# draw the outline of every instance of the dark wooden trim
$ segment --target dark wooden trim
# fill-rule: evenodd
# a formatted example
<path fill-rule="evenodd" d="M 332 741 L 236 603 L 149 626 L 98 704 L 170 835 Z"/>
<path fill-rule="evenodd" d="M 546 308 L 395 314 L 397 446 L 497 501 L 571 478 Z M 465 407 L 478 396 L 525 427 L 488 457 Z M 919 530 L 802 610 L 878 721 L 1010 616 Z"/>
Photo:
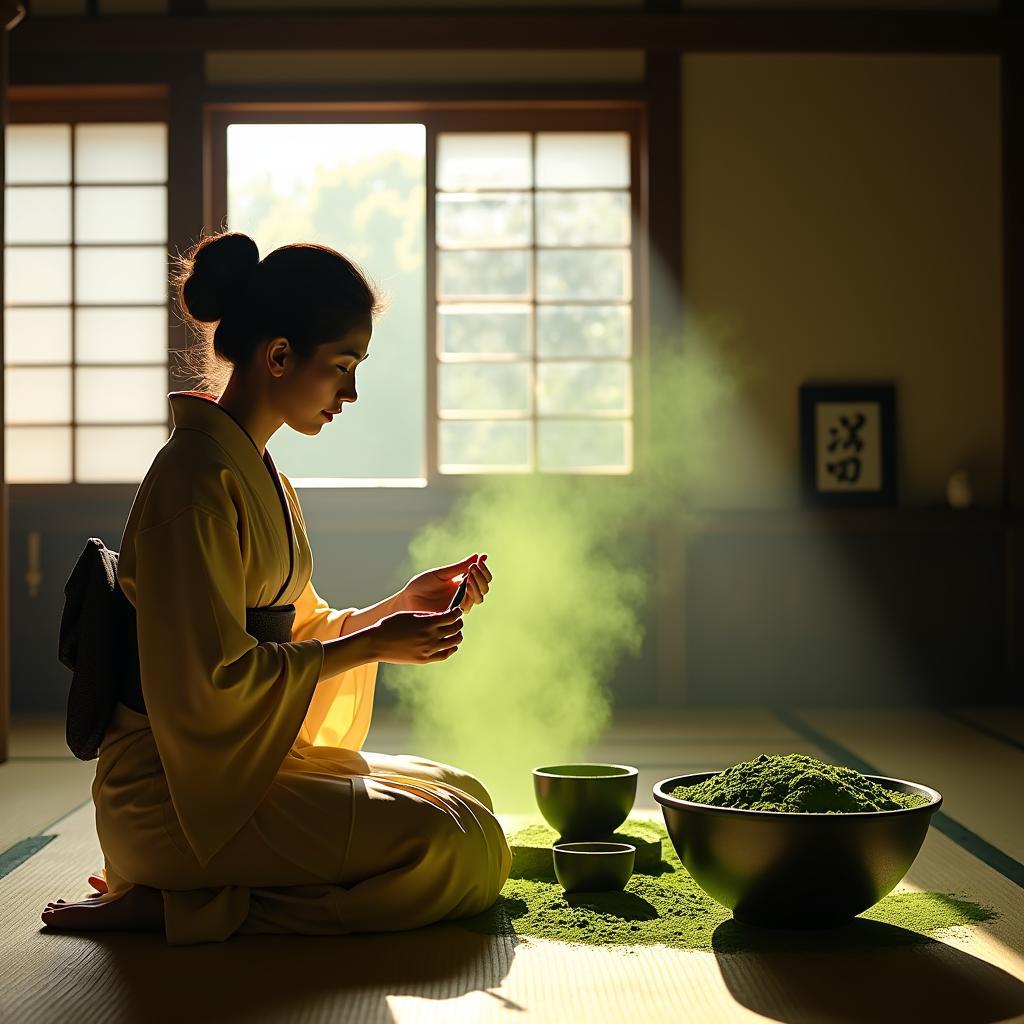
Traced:
<path fill-rule="evenodd" d="M 10 644 L 12 616 L 10 603 L 9 494 L 6 478 L 4 454 L 6 437 L 6 415 L 4 389 L 0 389 L 0 764 L 9 759 L 9 737 L 11 710 L 11 649 Z M 9 33 L 0 25 L 0 181 L 5 181 L 5 139 L 8 116 L 7 105 L 7 80 L 9 64 Z M 4 230 L 4 208 L 0 203 L 0 264 L 3 260 Z M 0 367 L 6 366 L 6 360 L 2 318 L 0 318 Z M 0 272 L 0 310 L 4 305 L 4 275 Z"/>
<path fill-rule="evenodd" d="M 681 61 L 678 53 L 658 53 L 647 56 L 648 112 L 648 172 L 651 216 L 650 221 L 650 324 L 652 332 L 659 337 L 680 337 L 682 326 L 683 249 L 683 191 L 681 83 Z"/>
<path fill-rule="evenodd" d="M 158 19 L 118 16 L 90 19 L 63 17 L 26 19 L 15 37 L 16 52 L 21 56 L 87 53 L 95 58 L 103 54 L 166 54 L 213 50 L 342 50 L 503 49 L 698 51 L 879 52 L 999 52 L 1021 44 L 1023 22 L 1019 15 L 941 12 L 717 12 L 665 13 L 562 10 L 499 12 L 460 10 L 425 14 L 421 11 L 349 12 L 334 14 L 168 16 Z"/>
<path fill-rule="evenodd" d="M 1007 54 L 1001 61 L 1001 81 L 1003 154 L 1004 304 L 1005 343 L 1004 351 L 1005 446 L 1004 459 L 1007 504 L 1014 510 L 1024 509 L 1024 123 L 1024 54 Z"/>
<path fill-rule="evenodd" d="M 428 487 L 436 487 L 441 483 L 439 427 L 438 406 L 440 363 L 438 351 L 438 289 L 436 212 L 437 182 L 436 169 L 438 128 L 428 123 L 425 129 L 425 236 L 424 240 L 425 258 L 425 308 L 426 330 L 424 429 L 424 444 L 421 474 L 428 482 Z"/>
<path fill-rule="evenodd" d="M 137 84 L 82 84 L 75 86 L 70 96 L 71 101 L 104 103 L 128 101 L 142 102 L 146 101 L 159 102 L 166 101 L 168 90 L 165 84 L 156 82 Z M 20 103 L 59 102 L 66 105 L 69 101 L 69 88 L 65 85 L 14 85 L 8 87 L 8 100 L 10 104 Z"/>
<path fill-rule="evenodd" d="M 94 85 L 69 83 L 60 85 L 11 85 L 8 90 L 8 110 L 11 121 L 40 123 L 65 120 L 113 121 L 144 120 L 166 120 L 168 113 L 168 87 L 162 83 L 125 84 L 121 85 L 107 84 Z"/>
<path fill-rule="evenodd" d="M 631 189 L 631 223 L 632 285 L 631 360 L 633 384 L 632 444 L 633 450 L 633 473 L 641 473 L 649 443 L 650 421 L 650 290 L 650 182 L 648 170 L 649 136 L 649 110 L 645 104 L 637 125 L 632 142 L 630 171 Z"/>
<path fill-rule="evenodd" d="M 368 100 L 352 101 L 335 96 L 330 100 L 286 100 L 255 102 L 248 100 L 220 103 L 208 99 L 206 106 L 212 115 L 223 118 L 226 122 L 260 122 L 319 123 L 329 114 L 341 114 L 349 122 L 372 122 L 382 114 L 413 115 L 426 118 L 448 130 L 480 128 L 482 116 L 494 111 L 501 111 L 503 131 L 508 124 L 515 130 L 540 130 L 560 125 L 565 127 L 565 114 L 571 111 L 574 127 L 591 128 L 607 128 L 612 117 L 627 118 L 641 107 L 640 99 L 598 100 L 593 98 L 568 100 L 539 96 L 528 101 L 502 99 L 498 100 L 480 99 L 474 91 L 473 97 L 447 101 L 426 101 L 417 92 L 412 100 Z"/>
<path fill-rule="evenodd" d="M 198 239 L 206 225 L 204 221 L 205 155 L 204 110 L 204 63 L 201 55 L 194 54 L 183 57 L 171 83 L 168 119 L 168 180 L 167 201 L 168 221 L 167 234 L 169 256 L 186 251 L 192 242 Z M 191 390 L 196 383 L 169 376 L 179 367 L 175 353 L 186 348 L 190 340 L 187 331 L 174 306 L 175 298 L 173 285 L 169 285 L 169 327 L 168 390 Z"/>
<path fill-rule="evenodd" d="M 312 104 L 343 104 L 349 109 L 363 105 L 380 109 L 383 103 L 407 110 L 470 109 L 481 103 L 488 103 L 492 108 L 576 104 L 582 109 L 588 106 L 606 108 L 619 103 L 633 106 L 647 98 L 645 83 L 612 83 L 601 81 L 592 83 L 553 84 L 479 83 L 445 85 L 441 84 L 408 84 L 404 85 L 328 83 L 320 85 L 290 86 L 286 84 L 269 86 L 249 85 L 211 86 L 206 89 L 206 100 L 210 105 L 238 108 L 248 104 L 269 108 L 292 106 L 297 110 Z"/>
<path fill-rule="evenodd" d="M 138 86 L 155 83 L 167 83 L 174 79 L 182 63 L 182 55 L 145 53 L 140 54 L 120 53 L 113 55 L 81 50 L 77 52 L 37 51 L 11 48 L 9 81 L 18 86 L 58 87 L 71 84 L 95 88 L 107 86 L 121 87 L 127 84 Z M 157 19 L 140 18 L 139 20 L 151 23 Z M 21 31 L 20 27 L 14 34 L 15 40 Z M 150 31 L 155 33 L 156 26 L 151 24 Z M 105 24 L 107 19 L 101 19 L 99 24 Z"/>
<path fill-rule="evenodd" d="M 1006 679 L 1008 696 L 1020 701 L 1024 688 L 1024 526 L 1020 521 L 1024 506 L 1024 124 L 1024 54 L 1016 52 L 1003 55 L 1001 63 L 1001 106 L 1003 153 L 1004 299 L 1004 363 L 1003 367 L 1004 429 L 1004 499 L 1015 520 L 1006 537 Z"/>
<path fill-rule="evenodd" d="M 648 264 L 644 277 L 646 314 L 645 341 L 646 356 L 637 368 L 637 389 L 643 409 L 639 437 L 635 442 L 636 472 L 642 477 L 657 471 L 650 462 L 652 358 L 665 345 L 682 344 L 683 245 L 682 62 L 680 50 L 648 49 L 645 54 L 645 82 L 648 99 L 645 148 L 646 188 L 650 213 L 646 218 L 647 244 L 643 247 Z M 656 605 L 655 695 L 659 705 L 674 707 L 685 705 L 687 689 L 686 660 L 686 570 L 687 543 L 677 522 L 655 532 L 655 543 L 660 570 L 660 591 Z M 645 0 L 646 15 L 680 15 L 681 0 Z"/>

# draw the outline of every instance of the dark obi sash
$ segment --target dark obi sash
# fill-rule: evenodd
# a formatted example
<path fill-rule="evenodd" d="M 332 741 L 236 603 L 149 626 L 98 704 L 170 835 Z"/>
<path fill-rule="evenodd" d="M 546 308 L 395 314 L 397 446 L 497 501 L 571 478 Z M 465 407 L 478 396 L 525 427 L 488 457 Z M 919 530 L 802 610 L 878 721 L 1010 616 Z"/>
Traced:
<path fill-rule="evenodd" d="M 118 552 L 109 550 L 99 538 L 90 538 L 67 582 L 59 638 L 59 658 L 73 673 L 68 697 L 66 735 L 69 748 L 79 759 L 90 760 L 98 756 L 98 750 L 118 700 L 136 712 L 146 714 L 140 675 L 135 608 L 122 592 L 117 577 Z M 295 613 L 294 604 L 246 608 L 246 631 L 259 642 L 290 642 Z"/>

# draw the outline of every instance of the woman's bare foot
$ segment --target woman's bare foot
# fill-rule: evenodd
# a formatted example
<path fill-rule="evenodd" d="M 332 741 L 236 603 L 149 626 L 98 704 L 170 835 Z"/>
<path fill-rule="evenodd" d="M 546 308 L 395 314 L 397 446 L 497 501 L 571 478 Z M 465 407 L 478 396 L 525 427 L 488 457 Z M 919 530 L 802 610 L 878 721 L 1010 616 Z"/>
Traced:
<path fill-rule="evenodd" d="M 88 880 L 89 884 L 100 894 L 106 894 L 108 891 L 108 886 L 104 877 L 101 873 L 97 872 L 89 875 Z"/>
<path fill-rule="evenodd" d="M 45 924 L 56 929 L 75 930 L 161 930 L 164 925 L 162 894 L 160 890 L 140 885 L 134 885 L 123 894 L 113 897 L 108 894 L 77 902 L 66 903 L 62 900 L 49 903 L 40 917 Z"/>

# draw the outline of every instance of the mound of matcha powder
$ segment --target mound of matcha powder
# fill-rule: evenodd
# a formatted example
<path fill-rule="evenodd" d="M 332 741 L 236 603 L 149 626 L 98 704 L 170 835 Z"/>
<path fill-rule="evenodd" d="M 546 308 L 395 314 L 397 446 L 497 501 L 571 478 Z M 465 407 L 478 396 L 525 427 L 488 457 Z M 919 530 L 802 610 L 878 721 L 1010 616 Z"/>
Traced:
<path fill-rule="evenodd" d="M 541 938 L 568 943 L 624 947 L 662 944 L 682 949 L 740 951 L 748 947 L 751 930 L 732 926 L 731 913 L 704 893 L 679 862 L 662 823 L 631 817 L 662 837 L 665 857 L 657 874 L 634 874 L 623 891 L 567 895 L 557 883 L 534 878 L 509 878 L 496 902 L 486 912 L 457 922 L 464 927 L 483 934 Z M 997 916 L 994 911 L 953 894 L 896 890 L 860 917 L 895 927 L 878 931 L 863 925 L 832 930 L 839 940 L 855 946 L 915 942 L 952 928 L 987 921 Z M 713 943 L 712 936 L 727 921 L 731 925 L 720 929 Z M 508 837 L 514 845 L 518 833 Z"/>
<path fill-rule="evenodd" d="M 802 754 L 774 755 L 760 754 L 757 758 L 735 765 L 697 785 L 676 788 L 671 795 L 688 801 L 715 806 L 762 811 L 832 813 L 882 811 L 916 807 L 929 802 L 922 796 L 910 795 L 885 788 L 852 769 L 827 763 Z"/>

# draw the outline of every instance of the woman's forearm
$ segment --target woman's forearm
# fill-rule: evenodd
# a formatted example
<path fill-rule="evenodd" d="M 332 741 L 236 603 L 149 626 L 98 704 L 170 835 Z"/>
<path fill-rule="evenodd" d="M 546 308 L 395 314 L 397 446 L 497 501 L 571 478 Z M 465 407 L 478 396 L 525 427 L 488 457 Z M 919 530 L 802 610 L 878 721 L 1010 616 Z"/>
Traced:
<path fill-rule="evenodd" d="M 376 629 L 372 626 L 341 637 L 323 642 L 324 659 L 320 675 L 320 680 L 378 660 L 379 654 L 376 645 Z"/>
<path fill-rule="evenodd" d="M 339 636 L 346 636 L 373 625 L 382 619 L 396 612 L 404 610 L 401 598 L 401 591 L 369 607 L 355 611 L 345 619 Z"/>

